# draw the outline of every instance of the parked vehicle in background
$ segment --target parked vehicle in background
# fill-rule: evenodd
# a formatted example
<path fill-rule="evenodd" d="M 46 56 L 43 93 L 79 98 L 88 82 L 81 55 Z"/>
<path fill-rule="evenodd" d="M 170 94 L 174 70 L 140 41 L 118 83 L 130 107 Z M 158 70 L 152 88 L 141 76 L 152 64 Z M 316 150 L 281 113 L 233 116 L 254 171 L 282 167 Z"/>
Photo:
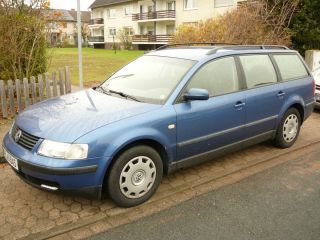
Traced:
<path fill-rule="evenodd" d="M 18 115 L 10 131 L 5 137 L 3 143 L 5 157 L 19 176 L 34 186 L 51 191 L 83 192 L 100 198 L 104 192 L 117 204 L 124 207 L 134 206 L 143 203 L 153 195 L 160 184 L 163 174 L 168 174 L 174 171 L 200 163 L 263 141 L 273 139 L 276 147 L 287 148 L 293 145 L 298 137 L 301 125 L 312 114 L 315 98 L 315 83 L 304 61 L 297 52 L 281 46 L 246 46 L 228 45 L 188 46 L 172 45 L 150 52 L 127 65 L 98 87 L 49 100 L 35 105 Z"/>
<path fill-rule="evenodd" d="M 316 85 L 316 95 L 315 93 L 316 102 L 315 106 L 318 110 L 320 107 L 320 66 L 319 68 L 315 70 L 312 74 L 314 77 Z"/>

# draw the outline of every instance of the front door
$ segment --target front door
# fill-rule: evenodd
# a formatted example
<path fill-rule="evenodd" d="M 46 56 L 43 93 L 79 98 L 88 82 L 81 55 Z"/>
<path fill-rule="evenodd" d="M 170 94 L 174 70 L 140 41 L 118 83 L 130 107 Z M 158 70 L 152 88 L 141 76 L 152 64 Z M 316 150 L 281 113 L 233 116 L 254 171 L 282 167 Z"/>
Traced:
<path fill-rule="evenodd" d="M 199 101 L 183 101 L 174 105 L 177 115 L 177 157 L 178 161 L 184 159 L 197 155 L 214 151 L 221 148 L 243 140 L 244 134 L 243 128 L 245 120 L 245 94 L 241 91 L 238 75 L 238 71 L 234 57 L 227 57 L 216 60 L 214 60 L 204 65 L 192 78 L 189 82 L 186 89 L 196 88 L 207 89 L 211 97 L 207 100 Z"/>

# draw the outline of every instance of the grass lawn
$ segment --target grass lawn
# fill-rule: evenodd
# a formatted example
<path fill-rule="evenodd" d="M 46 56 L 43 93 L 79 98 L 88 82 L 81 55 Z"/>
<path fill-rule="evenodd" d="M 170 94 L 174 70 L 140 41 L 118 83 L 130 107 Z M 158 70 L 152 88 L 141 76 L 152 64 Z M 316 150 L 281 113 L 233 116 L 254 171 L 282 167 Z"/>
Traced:
<path fill-rule="evenodd" d="M 89 86 L 104 80 L 114 72 L 119 69 L 126 64 L 131 61 L 142 55 L 143 55 L 144 51 L 129 51 L 123 50 L 119 51 L 115 54 L 113 50 L 97 49 L 87 48 L 83 48 L 83 69 L 84 79 L 85 85 Z M 48 50 L 51 57 L 51 62 L 49 65 L 49 71 L 50 73 L 57 70 L 62 67 L 69 66 L 71 71 L 72 81 L 74 85 L 79 85 L 78 72 L 78 55 L 77 48 L 57 48 Z"/>

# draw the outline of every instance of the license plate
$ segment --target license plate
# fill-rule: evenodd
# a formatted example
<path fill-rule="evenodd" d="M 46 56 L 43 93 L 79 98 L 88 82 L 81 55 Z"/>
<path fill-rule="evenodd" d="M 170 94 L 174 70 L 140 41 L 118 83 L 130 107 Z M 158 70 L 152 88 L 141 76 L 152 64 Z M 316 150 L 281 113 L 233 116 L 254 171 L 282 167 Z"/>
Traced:
<path fill-rule="evenodd" d="M 318 92 L 316 95 L 316 101 L 320 101 L 320 94 Z"/>
<path fill-rule="evenodd" d="M 15 169 L 18 171 L 19 171 L 18 160 L 8 152 L 7 153 L 6 149 L 3 149 L 4 155 L 4 157 L 9 164 Z"/>

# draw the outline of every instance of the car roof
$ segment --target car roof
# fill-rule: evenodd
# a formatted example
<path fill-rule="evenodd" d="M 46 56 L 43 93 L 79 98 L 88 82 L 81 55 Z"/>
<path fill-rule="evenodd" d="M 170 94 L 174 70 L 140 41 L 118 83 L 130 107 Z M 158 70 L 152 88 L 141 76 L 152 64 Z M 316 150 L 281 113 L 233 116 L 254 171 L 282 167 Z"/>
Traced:
<path fill-rule="evenodd" d="M 217 56 L 234 54 L 263 53 L 296 53 L 296 51 L 290 49 L 285 46 L 275 45 L 233 45 L 227 44 L 225 45 L 221 44 L 215 45 L 213 44 L 201 46 L 175 44 L 173 45 L 167 45 L 159 48 L 146 54 L 148 56 L 153 56 L 172 57 L 177 58 L 188 59 L 196 61 L 199 61 L 213 55 Z"/>

